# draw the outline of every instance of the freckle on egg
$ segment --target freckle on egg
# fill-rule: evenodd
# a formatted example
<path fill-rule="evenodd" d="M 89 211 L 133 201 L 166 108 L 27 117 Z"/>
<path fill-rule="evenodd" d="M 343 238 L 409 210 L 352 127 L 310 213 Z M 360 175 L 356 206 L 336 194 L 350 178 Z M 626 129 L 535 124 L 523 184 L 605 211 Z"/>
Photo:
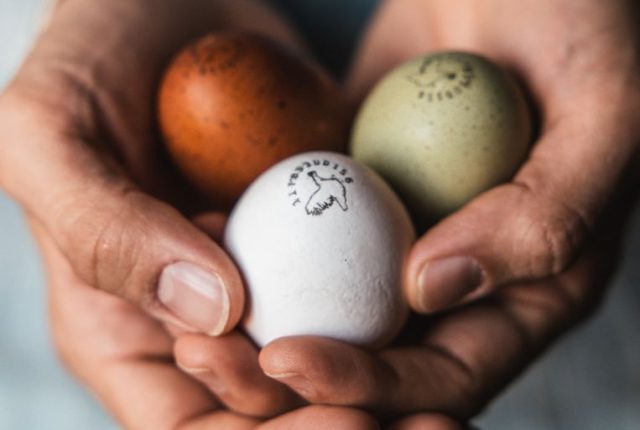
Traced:
<path fill-rule="evenodd" d="M 502 182 L 510 179 L 526 156 L 531 139 L 531 118 L 522 91 L 502 68 L 488 59 L 474 54 L 458 52 L 438 52 L 414 58 L 392 70 L 378 82 L 367 96 L 356 117 L 352 133 L 350 149 L 354 157 L 375 169 L 387 179 L 412 211 L 414 219 L 429 219 L 434 221 L 460 208 L 475 196 Z M 416 89 L 431 88 L 432 102 L 415 97 Z M 428 149 L 422 142 L 427 134 L 431 143 Z M 449 80 L 442 80 L 443 71 L 447 71 Z"/>
<path fill-rule="evenodd" d="M 158 121 L 164 142 L 175 163 L 192 185 L 208 197 L 213 208 L 228 210 L 251 182 L 270 166 L 291 155 L 310 150 L 331 150 L 341 152 L 346 149 L 349 125 L 349 108 L 338 87 L 314 61 L 264 36 L 240 31 L 216 32 L 204 37 L 187 47 L 174 58 L 163 76 L 158 95 Z M 198 159 L 190 155 L 190 147 L 199 147 Z"/>

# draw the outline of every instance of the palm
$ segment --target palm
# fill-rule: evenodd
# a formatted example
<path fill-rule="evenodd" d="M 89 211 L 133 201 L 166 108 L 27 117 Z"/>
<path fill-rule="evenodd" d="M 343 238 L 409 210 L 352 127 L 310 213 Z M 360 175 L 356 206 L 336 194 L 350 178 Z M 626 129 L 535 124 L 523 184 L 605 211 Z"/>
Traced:
<path fill-rule="evenodd" d="M 64 26 L 57 23 L 64 18 L 56 19 L 46 35 L 43 50 L 63 51 L 57 55 L 71 58 L 65 66 L 64 73 L 50 73 L 48 77 L 38 82 L 41 91 L 56 93 L 63 91 L 71 112 L 64 112 L 65 131 L 76 140 L 74 144 L 79 157 L 86 156 L 100 174 L 113 177 L 123 174 L 144 191 L 186 210 L 188 204 L 197 201 L 166 158 L 156 130 L 155 100 L 158 82 L 167 63 L 180 47 L 195 37 L 214 28 L 216 24 L 213 13 L 174 7 L 167 2 L 154 7 L 154 19 L 149 19 L 147 9 L 143 3 L 116 2 L 107 4 L 92 4 L 88 7 L 80 2 L 60 7 L 59 15 L 78 20 L 85 19 L 86 12 L 103 15 L 105 25 L 117 19 L 119 24 L 115 27 Z M 49 57 L 42 55 L 27 63 L 27 67 L 38 73 L 47 72 Z M 85 40 L 83 44 L 68 43 L 77 40 Z M 122 14 L 127 14 L 127 21 L 119 19 Z M 177 8 L 183 16 L 175 16 Z"/>
<path fill-rule="evenodd" d="M 422 396 L 399 395 L 391 409 L 394 413 L 407 412 L 428 408 L 463 418 L 473 417 L 506 385 L 536 357 L 555 337 L 587 316 L 600 299 L 614 267 L 615 253 L 610 251 L 603 259 L 603 249 L 592 250 L 563 275 L 542 281 L 512 285 L 491 296 L 439 315 L 430 317 L 415 317 L 400 340 L 400 344 L 382 352 L 379 356 L 392 367 L 402 380 L 416 380 L 428 384 L 421 390 Z M 407 366 L 408 354 L 429 366 Z M 380 405 L 384 409 L 390 405 Z"/>
<path fill-rule="evenodd" d="M 178 369 L 174 363 L 172 338 L 162 325 L 149 317 L 132 304 L 94 289 L 77 279 L 37 226 L 33 225 L 44 252 L 44 257 L 49 267 L 51 290 L 51 311 L 53 323 L 53 333 L 60 355 L 72 372 L 87 384 L 124 428 L 172 428 L 197 429 L 224 428 L 243 430 L 258 428 L 268 430 L 294 426 L 302 422 L 308 422 L 307 428 L 324 428 L 325 423 L 331 427 L 367 430 L 378 427 L 372 419 L 363 413 L 347 409 L 315 406 L 306 407 L 271 420 L 264 421 L 228 412 L 203 385 Z"/>
<path fill-rule="evenodd" d="M 477 52 L 504 63 L 526 83 L 540 111 L 540 135 L 525 165 L 512 182 L 488 191 L 428 231 L 415 246 L 407 267 L 407 278 L 416 279 L 417 269 L 428 259 L 469 254 L 485 264 L 491 282 L 460 306 L 430 317 L 414 317 L 397 344 L 374 355 L 334 341 L 305 338 L 276 340 L 261 352 L 261 364 L 269 374 L 284 375 L 291 371 L 307 376 L 313 389 L 298 390 L 308 401 L 364 407 L 388 415 L 424 410 L 442 411 L 463 419 L 472 416 L 562 332 L 589 314 L 603 294 L 619 250 L 620 235 L 634 195 L 619 186 L 619 172 L 625 168 L 625 156 L 603 163 L 613 152 L 610 142 L 618 142 L 623 155 L 632 149 L 629 136 L 637 136 L 632 111 L 624 96 L 637 69 L 633 54 L 616 48 L 638 38 L 626 1 L 608 3 L 561 1 L 550 7 L 547 3 L 492 0 L 486 2 L 398 0 L 384 2 L 365 37 L 347 84 L 355 105 L 379 77 L 397 64 L 425 52 L 456 49 Z M 605 107 L 600 98 L 616 100 Z M 616 27 L 616 32 L 594 31 Z M 409 291 L 410 300 L 416 300 L 415 291 Z M 571 213 L 573 203 L 582 210 Z M 446 288 L 431 292 L 447 294 Z"/>
<path fill-rule="evenodd" d="M 154 8 L 155 19 L 148 19 L 148 10 L 142 2 L 122 2 L 96 3 L 68 2 L 59 7 L 50 27 L 35 49 L 36 53 L 25 64 L 23 75 L 36 93 L 49 94 L 55 107 L 56 97 L 63 97 L 65 108 L 52 112 L 61 119 L 67 147 L 94 173 L 111 179 L 122 173 L 144 190 L 168 201 L 185 192 L 173 193 L 181 182 L 164 157 L 154 130 L 154 102 L 157 83 L 164 65 L 181 45 L 214 24 L 211 14 L 201 13 L 193 20 L 194 11 L 165 2 Z M 52 287 L 51 301 L 54 335 L 62 355 L 71 369 L 90 385 L 119 416 L 128 407 L 127 402 L 135 396 L 136 386 L 117 374 L 140 368 L 139 380 L 157 373 L 157 386 L 169 383 L 177 389 L 167 389 L 167 397 L 175 397 L 178 410 L 186 403 L 177 399 L 182 395 L 194 402 L 195 409 L 211 409 L 212 398 L 198 385 L 179 372 L 172 360 L 172 340 L 163 326 L 126 301 L 95 289 L 75 274 L 66 258 L 52 241 L 47 231 L 33 218 L 31 223 L 42 248 Z M 63 63 L 59 69 L 51 70 L 51 53 Z M 115 390 L 131 393 L 121 397 L 107 395 Z M 67 22 L 98 22 L 93 26 L 67 24 Z M 178 9 L 184 16 L 171 16 Z M 195 411 L 190 405 L 185 412 Z M 110 387 L 111 382 L 122 387 Z"/>
<path fill-rule="evenodd" d="M 474 416 L 503 388 L 560 334 L 588 315 L 599 301 L 615 266 L 617 241 L 597 242 L 566 273 L 550 279 L 512 285 L 489 297 L 434 316 L 413 316 L 394 344 L 373 354 L 333 340 L 309 337 L 281 338 L 266 346 L 260 357 L 261 366 L 270 374 L 294 372 L 306 375 L 315 389 L 311 391 L 297 391 L 309 401 L 360 407 L 373 411 L 378 415 L 394 417 L 426 410 L 439 412 L 464 420 Z"/>
<path fill-rule="evenodd" d="M 267 33 L 287 44 L 296 43 L 291 31 L 269 9 L 251 1 L 184 2 L 169 0 L 159 3 L 149 0 L 100 2 L 80 1 L 60 2 L 53 18 L 6 96 L 8 110 L 17 120 L 7 120 L 12 139 L 50 143 L 45 156 L 34 161 L 54 179 L 58 190 L 67 188 L 42 204 L 46 212 L 31 208 L 30 223 L 41 248 L 50 279 L 52 327 L 57 346 L 67 366 L 91 388 L 125 428 L 231 428 L 235 429 L 288 427 L 300 422 L 309 422 L 309 429 L 323 423 L 357 429 L 373 428 L 376 424 L 364 413 L 346 408 L 306 407 L 266 422 L 232 413 L 199 382 L 176 367 L 173 351 L 175 344 L 165 327 L 125 300 L 102 291 L 108 291 L 148 307 L 156 305 L 153 295 L 139 290 L 157 280 L 140 280 L 131 273 L 143 265 L 133 246 L 123 246 L 122 237 L 128 230 L 145 249 L 161 253 L 197 230 L 170 207 L 148 195 L 163 199 L 185 213 L 194 202 L 163 154 L 155 129 L 155 91 L 162 71 L 172 54 L 189 40 L 224 25 Z M 200 241 L 202 232 L 191 238 L 211 249 L 210 241 Z M 49 197 L 55 194 L 45 187 L 44 191 L 30 193 Z M 113 216 L 127 220 L 114 229 Z M 98 190 L 101 197 L 96 201 L 86 195 Z M 42 126 L 35 130 L 30 124 L 35 117 Z M 63 212 L 61 225 L 51 220 Z M 170 232 L 157 231 L 159 225 L 167 225 Z M 142 223 L 136 227 L 130 224 L 135 217 Z M 113 272 L 127 272 L 119 280 Z M 23 198 L 24 187 L 14 190 Z M 105 250 L 115 258 L 103 258 Z M 44 152 L 32 148 L 31 155 Z M 109 219 L 105 225 L 100 220 L 101 216 Z M 286 392 L 285 386 L 274 391 Z"/>
<path fill-rule="evenodd" d="M 53 333 L 60 355 L 71 371 L 88 385 L 120 422 L 131 428 L 162 428 L 169 423 L 177 423 L 185 418 L 200 415 L 217 408 L 215 401 L 201 386 L 179 371 L 172 360 L 172 339 L 160 324 L 126 301 L 95 289 L 78 279 L 46 233 L 35 221 L 31 220 L 31 225 L 42 250 L 49 277 L 51 290 L 50 299 Z M 144 413 L 150 405 L 137 401 L 155 392 L 160 394 L 149 400 L 157 411 L 153 414 Z"/>
<path fill-rule="evenodd" d="M 587 313 L 602 293 L 614 256 L 610 251 L 603 257 L 595 251 L 606 231 L 596 231 L 588 249 L 577 256 L 563 274 L 529 282 L 515 282 L 486 299 L 428 319 L 415 318 L 396 344 L 374 355 L 331 340 L 314 338 L 280 339 L 261 351 L 260 364 L 271 374 L 285 375 L 291 370 L 314 378 L 315 393 L 299 393 L 312 402 L 361 406 L 388 416 L 421 410 L 440 410 L 459 417 L 469 417 L 561 331 Z M 64 111 L 45 116 L 57 126 L 57 148 L 64 156 L 65 165 L 98 183 L 125 179 L 125 189 L 131 185 L 164 200 L 185 212 L 191 210 L 178 176 L 164 156 L 155 131 L 154 97 L 158 79 L 172 52 L 189 40 L 218 23 L 218 14 L 202 12 L 202 2 L 187 3 L 169 0 L 146 9 L 147 2 L 114 1 L 98 3 L 66 2 L 21 75 L 30 96 L 47 107 L 65 106 Z M 97 259 L 74 262 L 75 273 L 66 258 L 74 258 L 76 247 L 68 247 L 62 252 L 36 220 L 31 223 L 41 244 L 51 279 L 53 324 L 56 340 L 70 368 L 85 380 L 127 427 L 140 428 L 217 425 L 227 428 L 251 428 L 258 421 L 226 412 L 205 387 L 177 369 L 173 361 L 173 342 L 165 328 L 128 303 L 95 290 L 92 280 L 135 256 L 113 254 L 98 267 L 85 267 Z M 489 23 L 479 20 L 471 0 L 460 0 L 469 14 L 463 15 L 447 13 L 450 2 L 429 2 L 444 7 L 429 26 L 419 12 L 424 2 L 409 0 L 388 2 L 397 13 L 383 13 L 369 35 L 355 67 L 349 87 L 356 100 L 388 67 L 426 50 L 455 48 L 475 50 L 506 62 L 528 82 L 534 98 L 546 108 L 555 108 L 553 101 L 571 100 L 565 82 L 586 83 L 582 80 L 551 80 L 564 71 L 551 68 L 558 61 L 540 61 L 537 53 L 567 53 L 553 44 L 553 36 L 542 50 L 538 36 L 521 30 L 517 23 L 504 19 Z M 471 235 L 492 219 L 502 219 L 498 208 L 526 209 L 509 200 L 514 186 L 506 185 L 492 191 L 443 223 L 467 227 Z M 96 284 L 105 290 L 124 295 L 122 285 L 131 278 L 114 279 Z M 548 145 L 536 145 L 535 158 L 549 159 L 553 152 Z M 598 132 L 608 139 L 618 138 L 626 131 L 603 128 Z M 605 163 L 591 170 L 594 178 L 608 178 Z M 51 57 L 67 59 L 63 66 L 51 71 Z M 85 22 L 90 18 L 97 26 L 68 26 L 69 22 Z M 243 14 L 249 18 L 239 27 L 253 27 L 255 15 Z M 501 38 L 501 34 L 520 35 L 519 43 Z M 616 214 L 610 213 L 609 225 L 621 226 Z M 201 339 L 204 350 L 213 344 L 210 338 Z M 264 385 L 263 396 L 275 391 L 273 386 Z M 89 257 L 101 249 L 87 245 Z M 616 241 L 606 243 L 606 248 L 616 249 Z M 27 133 L 23 141 L 38 141 Z M 209 3 L 236 5 L 241 1 Z M 339 410 L 341 420 L 351 411 Z M 556 31 L 565 30 L 567 23 L 560 23 Z M 83 237 L 73 243 L 82 249 Z M 316 408 L 302 408 L 312 416 Z M 286 40 L 287 31 L 275 31 Z M 612 184 L 602 182 L 595 185 L 602 188 Z M 528 14 L 545 12 L 543 7 Z M 411 29 L 398 34 L 396 28 Z M 517 11 L 504 16 L 521 16 Z"/>

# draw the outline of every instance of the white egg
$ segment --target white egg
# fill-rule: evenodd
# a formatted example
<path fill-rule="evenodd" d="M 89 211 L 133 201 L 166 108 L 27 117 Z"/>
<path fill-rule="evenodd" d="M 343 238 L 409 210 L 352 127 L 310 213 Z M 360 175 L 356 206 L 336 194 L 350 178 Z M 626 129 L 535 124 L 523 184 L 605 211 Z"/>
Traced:
<path fill-rule="evenodd" d="M 403 261 L 416 236 L 408 215 L 400 201 L 383 180 L 369 168 L 344 155 L 327 152 L 310 152 L 289 158 L 272 167 L 255 181 L 240 199 L 229 218 L 225 235 L 225 244 L 243 274 L 248 294 L 248 308 L 243 327 L 261 347 L 279 337 L 297 335 L 325 336 L 358 345 L 379 346 L 390 340 L 399 331 L 409 311 L 401 293 L 401 277 Z"/>

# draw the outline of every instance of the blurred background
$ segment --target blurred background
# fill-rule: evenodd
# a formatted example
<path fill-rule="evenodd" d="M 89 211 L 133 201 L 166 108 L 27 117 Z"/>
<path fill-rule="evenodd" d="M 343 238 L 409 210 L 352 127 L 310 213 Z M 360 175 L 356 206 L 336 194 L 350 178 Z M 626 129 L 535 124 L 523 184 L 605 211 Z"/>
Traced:
<path fill-rule="evenodd" d="M 476 422 L 481 429 L 556 430 L 638 430 L 640 422 L 640 211 L 636 211 L 633 225 L 629 232 L 626 258 L 604 305 L 593 319 L 567 336 L 489 407 Z M 87 392 L 67 374 L 55 355 L 48 331 L 45 279 L 38 255 L 17 205 L 0 190 L 0 429 L 51 430 L 114 429 L 118 427 Z M 375 5 L 372 0 L 329 1 L 275 0 L 287 14 L 304 28 L 304 34 L 320 59 L 338 74 L 342 71 L 355 41 Z M 4 88 L 28 51 L 42 20 L 45 0 L 0 0 L 0 89 Z M 21 142 L 2 142 L 3 146 Z"/>

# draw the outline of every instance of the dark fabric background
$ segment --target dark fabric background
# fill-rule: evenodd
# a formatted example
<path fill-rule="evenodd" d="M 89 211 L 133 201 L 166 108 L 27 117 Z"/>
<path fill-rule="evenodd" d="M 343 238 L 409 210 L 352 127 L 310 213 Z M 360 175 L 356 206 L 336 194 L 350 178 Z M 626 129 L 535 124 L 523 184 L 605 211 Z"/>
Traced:
<path fill-rule="evenodd" d="M 333 75 L 341 78 L 350 62 L 352 53 L 370 16 L 378 5 L 378 0 L 270 0 L 270 2 L 292 21 L 320 62 L 324 64 Z"/>

